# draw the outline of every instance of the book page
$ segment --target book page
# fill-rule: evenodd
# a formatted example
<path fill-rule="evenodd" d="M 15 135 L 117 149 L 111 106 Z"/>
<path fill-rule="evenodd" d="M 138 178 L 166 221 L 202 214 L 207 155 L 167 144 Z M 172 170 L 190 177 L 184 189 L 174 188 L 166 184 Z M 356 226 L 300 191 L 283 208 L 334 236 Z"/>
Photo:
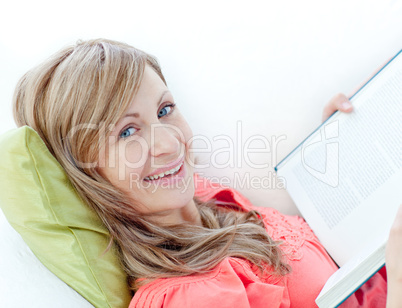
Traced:
<path fill-rule="evenodd" d="M 285 178 L 285 186 L 302 214 L 336 262 L 341 265 L 353 256 L 374 236 L 379 232 L 388 233 L 398 206 L 402 201 L 401 185 L 402 181 L 402 58 L 400 54 L 378 74 L 351 100 L 355 108 L 351 114 L 337 112 L 288 157 L 277 166 L 278 175 Z"/>

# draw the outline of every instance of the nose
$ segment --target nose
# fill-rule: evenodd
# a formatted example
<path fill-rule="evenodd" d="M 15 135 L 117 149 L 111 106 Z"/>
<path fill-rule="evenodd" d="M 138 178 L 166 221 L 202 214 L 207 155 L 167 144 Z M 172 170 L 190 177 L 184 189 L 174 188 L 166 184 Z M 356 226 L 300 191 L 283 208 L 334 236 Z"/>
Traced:
<path fill-rule="evenodd" d="M 168 127 L 164 125 L 156 125 L 151 127 L 150 148 L 150 152 L 151 156 L 157 157 L 166 154 L 178 154 L 180 151 L 181 143 L 180 138 L 180 134 L 177 133 L 174 128 Z"/>

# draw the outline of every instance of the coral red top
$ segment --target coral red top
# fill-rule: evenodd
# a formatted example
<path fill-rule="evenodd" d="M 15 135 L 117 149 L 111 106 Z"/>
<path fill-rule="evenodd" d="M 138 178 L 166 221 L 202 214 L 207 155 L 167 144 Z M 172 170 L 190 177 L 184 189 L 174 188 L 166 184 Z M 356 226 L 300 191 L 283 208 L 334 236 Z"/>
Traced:
<path fill-rule="evenodd" d="M 261 213 L 268 233 L 273 239 L 283 241 L 281 247 L 292 269 L 291 273 L 280 279 L 267 275 L 263 277 L 257 276 L 258 270 L 247 261 L 237 258 L 227 258 L 212 271 L 207 274 L 174 278 L 158 279 L 142 287 L 137 291 L 130 304 L 129 308 L 148 307 L 180 307 L 203 308 L 218 307 L 222 308 L 297 307 L 316 307 L 315 299 L 328 278 L 338 269 L 305 221 L 301 217 L 283 215 L 271 208 L 255 207 L 244 197 L 235 190 L 213 184 L 198 176 L 195 176 L 196 196 L 203 201 L 214 199 L 225 202 L 234 202 L 246 211 L 254 209 Z M 385 307 L 386 301 L 386 275 L 385 268 L 383 268 L 343 303 L 340 307 Z"/>

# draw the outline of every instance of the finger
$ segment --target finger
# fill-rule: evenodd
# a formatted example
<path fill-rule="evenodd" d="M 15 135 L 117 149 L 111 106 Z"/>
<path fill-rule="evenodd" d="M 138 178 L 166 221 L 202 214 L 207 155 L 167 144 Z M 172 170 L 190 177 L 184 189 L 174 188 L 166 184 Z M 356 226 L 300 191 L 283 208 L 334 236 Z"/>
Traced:
<path fill-rule="evenodd" d="M 344 94 L 340 93 L 339 93 L 331 99 L 329 103 L 324 107 L 323 114 L 323 121 L 325 120 L 336 111 L 339 110 L 343 112 L 351 112 L 353 109 L 353 107 L 349 100 Z"/>
<path fill-rule="evenodd" d="M 331 100 L 330 105 L 332 108 L 332 112 L 339 110 L 346 112 L 350 112 L 353 108 L 351 103 L 347 97 L 342 93 L 340 93 L 337 95 Z"/>

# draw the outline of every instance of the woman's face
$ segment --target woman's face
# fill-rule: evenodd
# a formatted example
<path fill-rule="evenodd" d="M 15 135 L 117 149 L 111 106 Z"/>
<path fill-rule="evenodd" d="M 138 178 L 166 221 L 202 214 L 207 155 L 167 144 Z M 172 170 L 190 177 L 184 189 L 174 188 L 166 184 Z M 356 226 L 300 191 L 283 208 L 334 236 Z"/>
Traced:
<path fill-rule="evenodd" d="M 124 191 L 142 213 L 148 213 L 164 222 L 179 223 L 181 219 L 195 209 L 193 200 L 194 192 L 192 162 L 187 142 L 192 136 L 191 129 L 175 105 L 173 97 L 166 86 L 154 70 L 147 65 L 138 91 L 126 112 L 113 129 L 111 134 L 99 156 L 99 173 L 106 178 L 115 186 Z"/>

